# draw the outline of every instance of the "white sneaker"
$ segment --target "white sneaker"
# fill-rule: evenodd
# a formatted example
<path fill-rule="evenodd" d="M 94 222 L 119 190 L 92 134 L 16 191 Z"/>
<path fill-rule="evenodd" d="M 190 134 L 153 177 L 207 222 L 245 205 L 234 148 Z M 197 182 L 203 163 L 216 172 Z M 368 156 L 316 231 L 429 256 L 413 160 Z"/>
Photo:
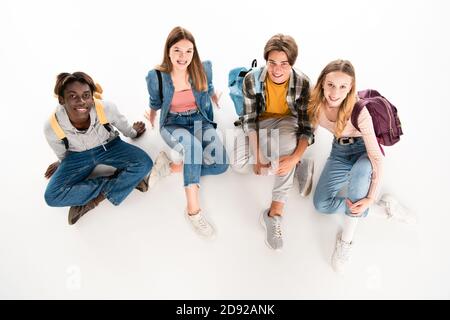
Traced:
<path fill-rule="evenodd" d="M 167 155 L 164 151 L 161 151 L 157 157 L 150 173 L 150 175 L 148 183 L 148 187 L 151 188 L 154 186 L 159 179 L 167 176 L 170 175 L 171 171 L 170 166 L 171 162 Z"/>
<path fill-rule="evenodd" d="M 203 237 L 211 239 L 215 237 L 215 230 L 213 226 L 208 222 L 204 215 L 200 212 L 194 215 L 189 215 L 186 210 L 185 214 L 187 219 L 190 223 L 196 233 Z"/>
<path fill-rule="evenodd" d="M 385 208 L 388 219 L 393 219 L 404 223 L 413 224 L 417 222 L 417 218 L 414 213 L 410 211 L 401 204 L 392 195 L 388 194 L 383 194 L 377 204 L 382 207 Z"/>
<path fill-rule="evenodd" d="M 334 252 L 333 251 L 332 259 L 331 263 L 334 271 L 338 273 L 343 273 L 345 270 L 347 265 L 348 265 L 351 255 L 351 251 L 353 246 L 353 242 L 349 243 L 342 241 L 341 237 L 342 233 L 340 232 L 339 232 L 336 239 L 336 244 Z"/>

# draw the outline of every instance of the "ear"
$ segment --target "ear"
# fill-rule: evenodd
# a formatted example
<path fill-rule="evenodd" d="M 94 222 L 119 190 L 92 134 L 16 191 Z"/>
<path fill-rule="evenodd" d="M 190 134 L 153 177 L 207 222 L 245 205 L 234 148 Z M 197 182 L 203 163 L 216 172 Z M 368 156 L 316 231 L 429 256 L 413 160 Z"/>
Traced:
<path fill-rule="evenodd" d="M 64 105 L 64 101 L 65 102 L 63 97 L 59 96 L 58 97 L 58 101 L 60 105 Z"/>

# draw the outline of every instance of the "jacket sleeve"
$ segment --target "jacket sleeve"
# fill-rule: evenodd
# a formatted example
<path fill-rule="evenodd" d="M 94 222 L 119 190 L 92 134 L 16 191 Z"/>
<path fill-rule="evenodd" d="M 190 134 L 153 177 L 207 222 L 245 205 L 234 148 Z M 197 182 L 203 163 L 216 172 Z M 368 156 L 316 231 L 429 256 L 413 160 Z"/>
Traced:
<path fill-rule="evenodd" d="M 203 66 L 207 79 L 207 88 L 209 96 L 215 95 L 214 94 L 214 88 L 212 80 L 213 80 L 212 68 L 212 64 L 211 61 L 208 60 L 203 62 Z"/>
<path fill-rule="evenodd" d="M 301 78 L 302 84 L 301 93 L 299 97 L 296 102 L 298 113 L 298 131 L 297 136 L 298 140 L 303 139 L 303 138 L 307 140 L 309 145 L 314 144 L 314 130 L 308 115 L 307 110 L 310 97 L 310 84 L 309 80 L 305 77 L 306 78 Z"/>
<path fill-rule="evenodd" d="M 146 78 L 148 92 L 149 94 L 149 107 L 152 109 L 157 111 L 157 110 L 161 109 L 162 103 L 159 92 L 160 92 L 158 78 L 156 72 L 156 70 L 152 69 L 154 70 L 149 71 Z"/>
<path fill-rule="evenodd" d="M 47 121 L 44 127 L 44 131 L 45 137 L 49 145 L 56 155 L 59 160 L 61 161 L 65 158 L 66 154 L 66 149 L 64 143 L 57 137 L 52 128 L 49 121 Z"/>
<path fill-rule="evenodd" d="M 244 100 L 242 121 L 243 125 L 243 129 L 245 132 L 256 131 L 256 121 L 257 113 L 256 115 L 257 106 L 257 102 L 255 90 L 255 77 L 253 72 L 249 72 L 245 77 L 243 83 L 243 96 Z"/>
<path fill-rule="evenodd" d="M 125 116 L 120 113 L 117 107 L 114 103 L 104 101 L 104 105 L 105 113 L 110 124 L 117 128 L 124 136 L 132 138 L 136 137 L 137 133 L 135 129 L 129 123 Z"/>

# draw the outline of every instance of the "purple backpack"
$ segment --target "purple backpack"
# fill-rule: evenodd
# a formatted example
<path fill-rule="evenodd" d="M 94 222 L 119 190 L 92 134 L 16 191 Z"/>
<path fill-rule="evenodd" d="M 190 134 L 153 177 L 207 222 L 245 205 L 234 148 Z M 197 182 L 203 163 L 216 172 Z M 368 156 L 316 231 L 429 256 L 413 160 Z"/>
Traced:
<path fill-rule="evenodd" d="M 372 118 L 375 134 L 383 154 L 385 153 L 380 145 L 389 146 L 396 144 L 400 139 L 400 135 L 403 134 L 400 120 L 398 116 L 396 107 L 393 105 L 377 91 L 372 89 L 369 89 L 358 92 L 359 101 L 357 101 L 352 112 L 351 121 L 354 127 L 360 132 L 357 119 L 363 107 L 366 107 Z"/>

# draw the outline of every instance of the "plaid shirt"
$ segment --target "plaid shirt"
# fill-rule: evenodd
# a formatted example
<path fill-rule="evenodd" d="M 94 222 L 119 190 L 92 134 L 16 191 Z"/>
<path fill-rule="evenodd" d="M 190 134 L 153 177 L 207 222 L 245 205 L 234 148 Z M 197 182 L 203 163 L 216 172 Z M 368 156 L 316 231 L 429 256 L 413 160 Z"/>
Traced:
<path fill-rule="evenodd" d="M 306 138 L 309 145 L 314 144 L 314 137 L 312 125 L 307 114 L 307 110 L 310 94 L 310 82 L 308 76 L 297 70 L 291 69 L 288 92 L 286 99 L 289 108 L 292 114 L 298 118 L 298 126 L 297 139 Z M 244 107 L 244 113 L 242 117 L 243 129 L 248 132 L 256 129 L 256 110 L 257 106 L 256 97 L 256 93 L 255 72 L 260 73 L 259 79 L 262 96 L 262 106 L 261 115 L 266 109 L 265 86 L 265 81 L 267 74 L 267 67 L 253 70 L 245 76 L 243 85 Z"/>

